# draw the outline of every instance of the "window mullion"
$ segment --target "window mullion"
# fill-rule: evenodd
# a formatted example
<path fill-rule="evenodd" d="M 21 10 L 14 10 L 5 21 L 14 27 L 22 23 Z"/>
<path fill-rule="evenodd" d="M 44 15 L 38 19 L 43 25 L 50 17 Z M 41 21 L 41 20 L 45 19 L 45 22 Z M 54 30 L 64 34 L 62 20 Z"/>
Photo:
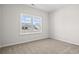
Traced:
<path fill-rule="evenodd" d="M 33 33 L 33 16 L 31 16 L 31 20 L 32 30 Z"/>

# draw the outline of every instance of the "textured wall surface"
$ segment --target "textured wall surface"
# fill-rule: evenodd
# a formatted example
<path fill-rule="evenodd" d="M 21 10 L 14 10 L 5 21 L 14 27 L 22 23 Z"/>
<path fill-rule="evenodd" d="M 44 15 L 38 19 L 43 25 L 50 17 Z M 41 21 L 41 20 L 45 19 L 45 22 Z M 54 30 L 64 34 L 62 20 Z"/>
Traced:
<path fill-rule="evenodd" d="M 2 35 L 3 38 L 1 42 L 2 45 L 0 46 L 5 46 L 12 45 L 20 43 L 27 42 L 40 39 L 47 38 L 48 38 L 48 13 L 45 12 L 34 8 L 29 7 L 26 5 L 2 5 L 2 7 L 3 11 L 2 9 L 3 14 L 2 12 L 3 16 L 3 20 L 2 18 L 3 22 L 3 29 L 2 27 L 3 33 L 3 37 Z M 43 22 L 42 20 L 43 24 L 42 33 L 30 34 L 20 35 L 20 30 L 19 32 L 20 26 L 20 14 L 23 13 L 24 13 L 32 15 L 39 16 L 43 18 Z"/>
<path fill-rule="evenodd" d="M 2 39 L 2 6 L 0 6 L 0 45 L 1 47 Z"/>
<path fill-rule="evenodd" d="M 79 45 L 79 5 L 71 5 L 67 7 L 63 8 L 59 10 L 54 12 L 54 13 L 52 12 L 50 16 L 51 17 L 51 20 L 50 21 L 51 21 L 50 27 L 51 26 L 50 30 L 51 29 L 51 36 L 52 38 L 59 39 L 60 40 Z M 51 25 L 52 25 L 52 26 Z"/>

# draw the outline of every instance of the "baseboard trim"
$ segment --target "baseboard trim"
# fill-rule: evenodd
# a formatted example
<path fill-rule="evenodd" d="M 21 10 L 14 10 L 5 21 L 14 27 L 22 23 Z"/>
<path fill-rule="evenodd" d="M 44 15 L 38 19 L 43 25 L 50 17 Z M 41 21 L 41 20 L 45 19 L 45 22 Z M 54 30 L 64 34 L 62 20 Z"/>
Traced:
<path fill-rule="evenodd" d="M 68 41 L 61 39 L 63 40 L 56 38 L 50 38 L 53 39 L 58 40 L 66 43 L 79 46 L 79 44 Z"/>
<path fill-rule="evenodd" d="M 7 46 L 12 46 L 25 43 L 30 43 L 31 42 L 40 40 L 45 39 L 50 39 L 47 37 L 39 39 L 38 39 L 27 41 L 18 42 L 16 43 L 12 43 L 0 46 L 0 48 L 9 47 Z"/>

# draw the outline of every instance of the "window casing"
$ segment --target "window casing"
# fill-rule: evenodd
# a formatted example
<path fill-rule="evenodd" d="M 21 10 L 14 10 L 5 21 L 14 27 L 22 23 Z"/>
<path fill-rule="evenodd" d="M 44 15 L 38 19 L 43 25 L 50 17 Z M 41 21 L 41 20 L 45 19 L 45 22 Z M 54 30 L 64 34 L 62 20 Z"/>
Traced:
<path fill-rule="evenodd" d="M 21 14 L 20 17 L 20 33 L 22 34 L 26 34 L 37 33 L 41 33 L 42 31 L 42 17 L 29 15 L 23 14 Z"/>

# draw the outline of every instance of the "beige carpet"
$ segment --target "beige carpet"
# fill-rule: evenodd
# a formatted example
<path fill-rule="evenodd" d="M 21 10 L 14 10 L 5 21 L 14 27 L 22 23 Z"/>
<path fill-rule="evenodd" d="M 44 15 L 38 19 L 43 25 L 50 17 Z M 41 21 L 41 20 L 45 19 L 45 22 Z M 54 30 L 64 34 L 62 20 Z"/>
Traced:
<path fill-rule="evenodd" d="M 3 48 L 0 49 L 1 53 L 8 54 L 16 54 L 14 53 L 19 54 L 27 54 L 25 53 L 34 54 L 65 54 L 63 53 L 70 54 L 74 54 L 79 53 L 79 46 L 67 43 L 57 40 L 51 39 L 42 39 L 44 40 L 40 40 L 27 43 L 20 44 L 16 45 Z"/>

